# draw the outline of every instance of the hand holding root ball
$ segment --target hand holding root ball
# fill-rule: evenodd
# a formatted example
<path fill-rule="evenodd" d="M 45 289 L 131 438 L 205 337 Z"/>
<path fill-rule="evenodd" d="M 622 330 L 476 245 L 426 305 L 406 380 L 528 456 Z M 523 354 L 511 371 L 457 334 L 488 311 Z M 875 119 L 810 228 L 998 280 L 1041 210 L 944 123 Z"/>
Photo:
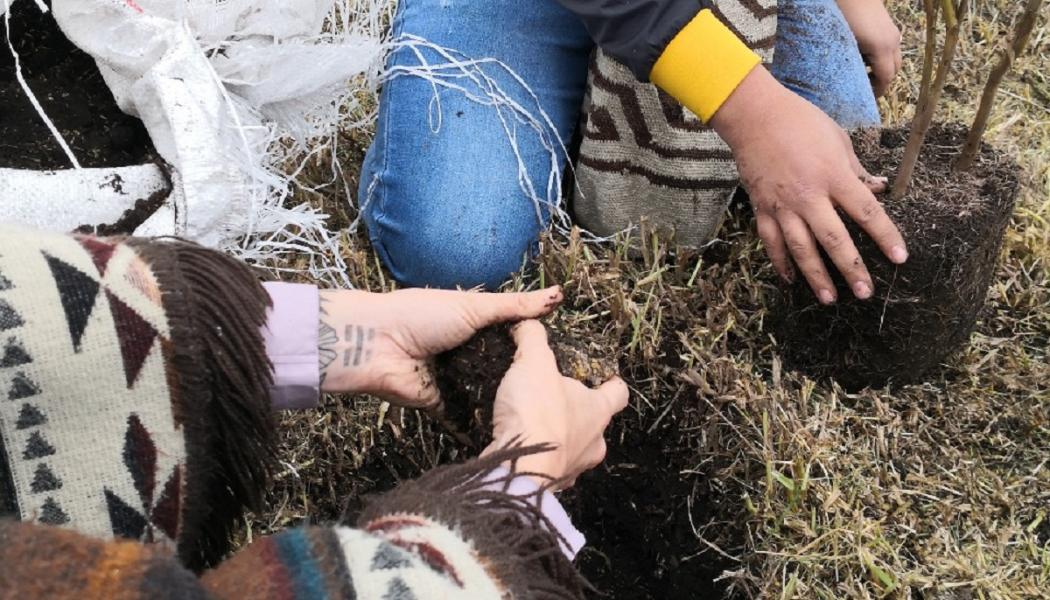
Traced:
<path fill-rule="evenodd" d="M 562 375 L 543 326 L 533 319 L 549 314 L 564 299 L 558 286 L 534 292 L 495 294 L 413 289 L 381 294 L 356 291 L 322 291 L 319 345 L 323 390 L 331 392 L 371 393 L 400 406 L 423 409 L 441 417 L 444 413 L 443 398 L 432 367 L 434 357 L 464 344 L 482 330 L 496 324 L 522 321 L 512 329 L 517 353 L 496 369 L 495 377 L 502 377 L 495 393 L 483 393 L 485 402 L 496 401 L 492 410 L 493 450 L 514 443 L 553 445 L 553 450 L 520 459 L 517 470 L 536 475 L 543 485 L 553 481 L 556 487 L 569 487 L 577 475 L 601 462 L 605 454 L 604 430 L 613 416 L 627 404 L 628 392 L 623 380 L 614 377 L 596 389 Z M 493 367 L 492 358 L 473 354 L 465 357 L 470 363 Z M 448 398 L 449 403 L 465 402 L 467 398 Z"/>
<path fill-rule="evenodd" d="M 580 474 L 600 464 L 605 459 L 606 449 L 604 431 L 613 417 L 627 406 L 629 394 L 627 385 L 617 376 L 595 389 L 560 373 L 555 355 L 550 346 L 544 326 L 536 321 L 525 321 L 515 326 L 512 333 L 517 349 L 513 362 L 497 391 L 493 413 L 494 440 L 485 454 L 514 443 L 533 444 L 551 444 L 553 450 L 520 458 L 516 466 L 517 472 L 535 475 L 542 486 L 552 482 L 554 490 L 571 487 Z"/>
<path fill-rule="evenodd" d="M 819 250 L 823 249 L 859 299 L 869 299 L 875 290 L 872 278 L 836 209 L 842 210 L 868 234 L 894 264 L 903 264 L 909 256 L 903 238 L 874 194 L 885 189 L 885 180 L 876 180 L 863 169 L 842 129 L 821 110 L 777 82 L 765 69 L 756 68 L 747 76 L 710 122 L 733 150 L 744 188 L 748 191 L 755 210 L 758 232 L 777 271 L 787 282 L 795 281 L 795 264 L 823 305 L 837 301 L 836 289 Z"/>

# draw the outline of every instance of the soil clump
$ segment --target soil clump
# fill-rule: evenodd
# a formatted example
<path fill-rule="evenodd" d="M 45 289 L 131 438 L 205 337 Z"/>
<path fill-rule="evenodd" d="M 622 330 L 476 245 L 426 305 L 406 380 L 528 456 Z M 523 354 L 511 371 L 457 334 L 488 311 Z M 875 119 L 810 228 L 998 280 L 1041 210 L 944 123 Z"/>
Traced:
<path fill-rule="evenodd" d="M 705 475 L 692 468 L 697 455 L 693 434 L 679 431 L 681 423 L 693 421 L 682 411 L 693 402 L 685 398 L 670 403 L 684 409 L 671 411 L 663 421 L 653 424 L 632 418 L 630 407 L 613 421 L 607 434 L 608 456 L 601 466 L 581 476 L 576 486 L 559 497 L 575 524 L 589 542 L 577 560 L 581 572 L 599 592 L 618 599 L 653 598 L 683 599 L 724 597 L 716 578 L 730 565 L 712 552 L 690 560 L 702 551 L 690 522 L 705 523 L 721 500 L 703 480 Z M 437 381 L 447 407 L 446 417 L 457 438 L 468 438 L 475 454 L 491 442 L 493 401 L 502 378 L 511 365 L 516 348 L 508 325 L 499 325 L 482 330 L 464 346 L 439 356 L 435 362 Z M 610 355 L 612 346 L 586 342 L 587 335 L 573 335 L 555 327 L 547 331 L 561 373 L 595 387 L 618 372 L 617 358 Z"/>
<path fill-rule="evenodd" d="M 829 307 L 820 306 L 803 278 L 785 289 L 773 325 L 786 364 L 813 376 L 834 378 L 848 390 L 916 382 L 970 338 L 996 269 L 999 253 L 1019 188 L 1019 168 L 1012 159 L 984 144 L 972 170 L 958 174 L 951 169 L 967 134 L 962 126 L 935 126 L 931 130 L 908 194 L 899 201 L 883 199 L 886 211 L 900 229 L 909 249 L 910 259 L 902 266 L 893 265 L 857 225 L 842 215 L 875 284 L 875 295 L 868 301 L 855 300 L 845 280 L 831 268 L 840 301 Z M 871 173 L 893 174 L 905 149 L 908 129 L 866 130 L 854 134 L 854 145 L 859 159 Z"/>

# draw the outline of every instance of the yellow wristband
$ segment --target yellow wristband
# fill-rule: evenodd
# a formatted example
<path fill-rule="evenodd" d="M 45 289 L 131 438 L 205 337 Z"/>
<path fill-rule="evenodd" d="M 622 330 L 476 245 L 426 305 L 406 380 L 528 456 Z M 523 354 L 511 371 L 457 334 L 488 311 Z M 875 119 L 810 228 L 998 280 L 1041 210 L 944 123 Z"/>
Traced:
<path fill-rule="evenodd" d="M 650 77 L 652 82 L 675 98 L 707 123 L 747 75 L 761 62 L 761 58 L 714 16 L 710 9 L 704 9 L 680 31 L 666 48 L 653 67 Z"/>

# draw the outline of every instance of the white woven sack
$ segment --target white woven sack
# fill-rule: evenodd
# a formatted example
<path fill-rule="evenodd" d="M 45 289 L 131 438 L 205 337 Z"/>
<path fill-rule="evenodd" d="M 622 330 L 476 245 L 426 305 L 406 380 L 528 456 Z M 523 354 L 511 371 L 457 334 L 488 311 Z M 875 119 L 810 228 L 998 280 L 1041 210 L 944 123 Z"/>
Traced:
<path fill-rule="evenodd" d="M 291 178 L 281 174 L 288 157 L 311 149 L 311 141 L 333 133 L 340 121 L 340 102 L 355 92 L 348 83 L 360 74 L 370 75 L 363 85 L 374 87 L 386 48 L 380 15 L 389 10 L 392 0 L 53 0 L 52 9 L 60 27 L 73 43 L 94 57 L 121 110 L 141 118 L 157 149 L 177 177 L 178 191 L 137 233 L 178 235 L 212 246 L 252 253 L 247 238 L 278 244 L 326 241 L 323 216 L 306 207 L 284 208 Z M 0 195 L 17 200 L 0 204 L 0 221 L 17 221 L 20 215 L 40 215 L 44 207 L 31 210 L 22 207 L 16 187 L 71 185 L 59 198 L 92 198 L 87 185 L 99 175 L 84 173 L 77 175 L 38 174 L 39 181 L 28 175 L 0 180 Z M 116 199 L 110 198 L 84 211 L 108 215 Z M 66 225 L 59 219 L 53 229 Z"/>

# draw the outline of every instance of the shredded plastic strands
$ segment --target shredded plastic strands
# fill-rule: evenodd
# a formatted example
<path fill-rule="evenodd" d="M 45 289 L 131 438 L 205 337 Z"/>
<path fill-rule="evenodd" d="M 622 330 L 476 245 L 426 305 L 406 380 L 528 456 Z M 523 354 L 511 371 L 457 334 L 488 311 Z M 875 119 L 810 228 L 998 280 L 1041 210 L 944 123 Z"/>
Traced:
<path fill-rule="evenodd" d="M 339 282 L 338 238 L 326 229 L 325 215 L 308 206 L 285 207 L 295 186 L 294 174 L 318 149 L 330 145 L 338 128 L 371 126 L 372 118 L 346 122 L 357 99 L 374 97 L 386 48 L 384 28 L 394 5 L 388 0 L 136 0 L 53 0 L 54 17 L 71 41 L 94 58 L 121 109 L 142 119 L 159 154 L 170 165 L 174 192 L 136 232 L 141 235 L 179 235 L 266 264 L 291 251 L 319 258 L 311 263 L 311 276 Z M 26 214 L 40 212 L 21 205 L 44 190 L 51 196 L 77 200 L 78 206 L 66 206 L 74 222 L 88 223 L 97 218 L 111 218 L 117 199 L 107 189 L 95 194 L 91 186 L 114 169 L 87 169 L 79 176 L 38 172 L 8 173 L 0 183 L 0 191 L 5 199 L 0 214 L 4 221 L 29 223 Z M 128 176 L 156 174 L 144 168 L 123 173 Z M 6 25 L 10 0 L 2 0 Z M 34 104 L 44 122 L 50 121 L 38 104 Z M 50 130 L 66 149 L 56 128 Z M 71 164 L 79 166 L 68 148 Z M 127 209 L 137 200 L 129 196 Z M 107 196 L 101 205 L 95 196 Z"/>

